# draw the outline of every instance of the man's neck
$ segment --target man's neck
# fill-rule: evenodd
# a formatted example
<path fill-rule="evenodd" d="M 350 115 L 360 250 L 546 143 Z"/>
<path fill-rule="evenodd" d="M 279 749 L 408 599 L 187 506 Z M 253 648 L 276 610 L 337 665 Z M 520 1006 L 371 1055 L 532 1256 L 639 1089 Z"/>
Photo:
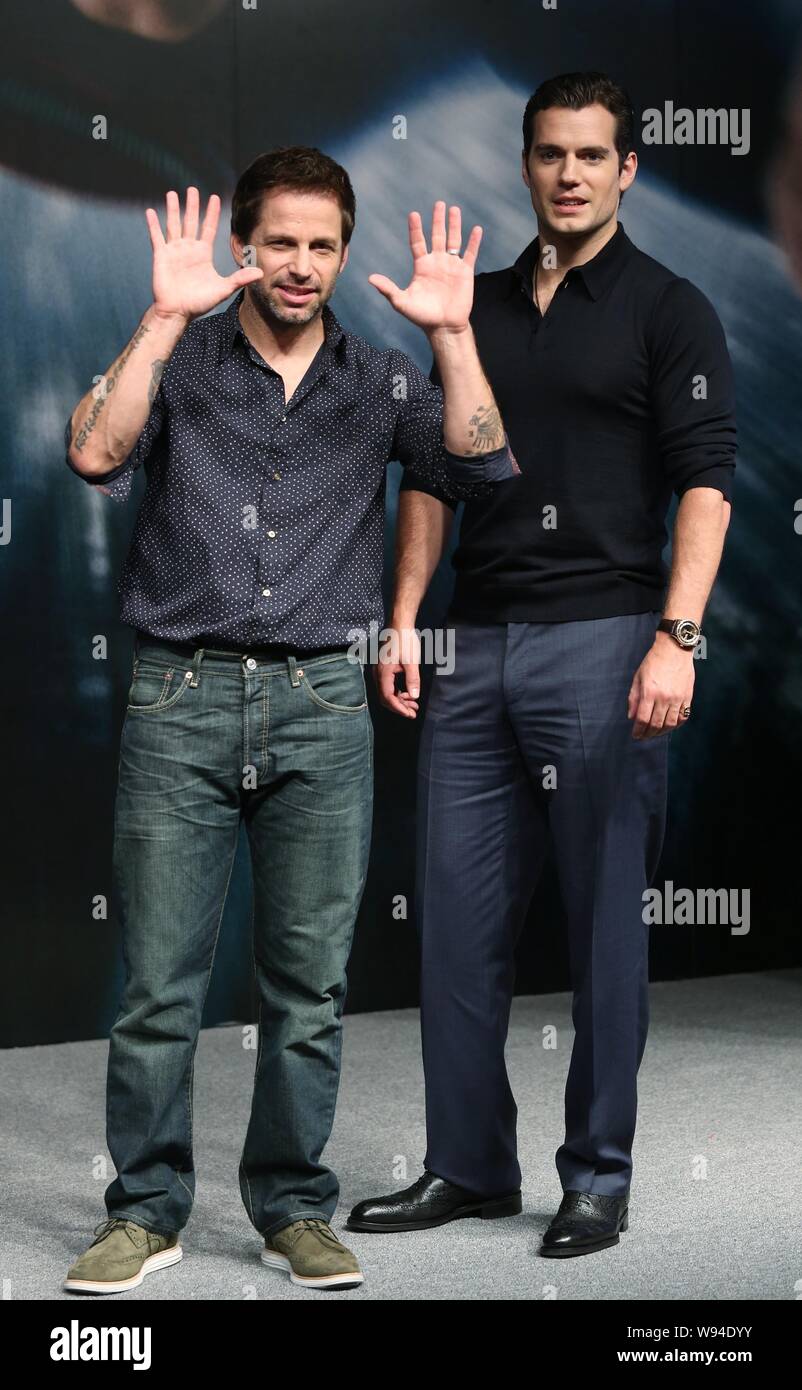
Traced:
<path fill-rule="evenodd" d="M 313 356 L 325 339 L 322 311 L 306 324 L 286 324 L 265 315 L 256 306 L 246 289 L 238 311 L 239 321 L 247 337 L 265 361 L 271 364 L 296 358 L 304 359 Z"/>
<path fill-rule="evenodd" d="M 544 231 L 538 222 L 539 250 L 538 278 L 540 283 L 562 280 L 567 270 L 590 261 L 615 234 L 619 225 L 618 220 L 615 217 L 601 227 L 593 230 L 585 238 L 565 237 L 548 229 Z M 553 247 L 556 254 L 556 266 L 544 266 L 542 258 L 543 247 Z"/>

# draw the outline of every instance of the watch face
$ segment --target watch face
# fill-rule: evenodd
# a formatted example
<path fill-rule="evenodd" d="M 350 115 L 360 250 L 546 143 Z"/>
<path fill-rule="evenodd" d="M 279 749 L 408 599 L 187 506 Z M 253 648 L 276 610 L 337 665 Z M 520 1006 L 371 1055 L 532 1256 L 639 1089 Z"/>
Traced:
<path fill-rule="evenodd" d="M 675 632 L 677 638 L 683 645 L 690 646 L 694 646 L 699 638 L 700 632 L 699 626 L 691 620 L 679 620 L 676 625 Z"/>

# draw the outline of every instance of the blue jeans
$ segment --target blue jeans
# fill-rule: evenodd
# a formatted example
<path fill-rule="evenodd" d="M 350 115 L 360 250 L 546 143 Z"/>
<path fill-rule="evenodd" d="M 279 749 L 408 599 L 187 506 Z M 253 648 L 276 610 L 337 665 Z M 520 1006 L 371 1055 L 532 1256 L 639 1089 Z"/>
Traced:
<path fill-rule="evenodd" d="M 138 642 L 121 741 L 114 838 L 114 890 L 121 922 L 126 979 L 120 1009 L 110 1036 L 107 1094 L 107 1143 L 118 1174 L 104 1193 L 109 1216 L 124 1216 L 156 1232 L 180 1231 L 188 1220 L 195 1192 L 192 1135 L 193 1068 L 202 1014 L 242 816 L 246 824 L 254 878 L 254 961 L 259 997 L 259 1032 L 252 1107 L 239 1170 L 241 1195 L 251 1222 L 264 1236 L 303 1216 L 332 1217 L 339 1196 L 338 1180 L 320 1157 L 330 1134 L 338 1089 L 347 962 L 367 871 L 372 822 L 373 736 L 362 666 L 341 651 L 299 660 L 191 648 L 153 640 Z"/>

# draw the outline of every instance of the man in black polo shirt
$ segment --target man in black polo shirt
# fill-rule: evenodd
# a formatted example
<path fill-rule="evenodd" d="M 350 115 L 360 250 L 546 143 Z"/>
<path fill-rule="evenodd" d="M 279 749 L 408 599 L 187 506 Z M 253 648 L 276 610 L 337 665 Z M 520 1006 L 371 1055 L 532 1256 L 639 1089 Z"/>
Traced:
<path fill-rule="evenodd" d="M 503 1055 L 514 977 L 514 947 L 551 838 L 568 923 L 575 1031 L 565 1102 L 565 1138 L 555 1157 L 564 1199 L 540 1246 L 544 1256 L 579 1255 L 617 1243 L 627 1224 L 639 1068 L 648 1024 L 648 928 L 643 919 L 643 895 L 658 865 L 664 831 L 668 737 L 690 717 L 696 643 L 728 526 L 735 445 L 732 372 L 722 328 L 710 303 L 696 287 L 635 248 L 617 217 L 620 199 L 636 175 L 631 106 L 624 90 L 599 73 L 567 74 L 544 83 L 528 102 L 524 119 L 523 177 L 537 218 L 538 234 L 510 269 L 478 275 L 471 323 L 522 477 L 501 483 L 486 508 L 467 502 L 454 563 L 457 584 L 447 618 L 455 626 L 454 671 L 434 679 L 422 733 L 419 765 L 417 914 L 422 947 L 422 1033 L 428 1140 L 423 1176 L 403 1191 L 358 1203 L 349 1228 L 390 1231 L 435 1225 L 465 1215 L 501 1216 L 521 1211 L 515 1105 Z M 443 548 L 455 499 L 407 470 L 402 486 L 393 626 L 409 630 Z M 417 714 L 418 668 L 395 664 L 379 675 L 384 704 L 409 718 Z M 662 557 L 671 492 L 679 495 L 668 593 Z M 407 690 L 395 692 L 394 676 L 403 669 Z"/>

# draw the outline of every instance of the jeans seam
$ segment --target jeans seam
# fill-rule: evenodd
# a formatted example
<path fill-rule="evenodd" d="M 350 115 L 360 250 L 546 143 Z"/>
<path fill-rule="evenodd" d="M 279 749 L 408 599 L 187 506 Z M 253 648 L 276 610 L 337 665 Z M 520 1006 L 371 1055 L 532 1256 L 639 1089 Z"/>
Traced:
<path fill-rule="evenodd" d="M 259 1067 L 262 1051 L 263 1036 L 262 1031 L 262 1000 L 260 995 L 258 1006 L 257 1025 L 258 1038 L 257 1055 L 255 1065 L 254 1076 L 253 1097 L 255 1097 L 257 1088 Z M 240 1168 L 246 1185 L 248 1197 L 248 1208 L 251 1221 L 255 1226 L 253 1199 L 248 1176 L 244 1164 L 244 1148 L 240 1160 Z M 256 967 L 254 951 L 254 972 Z"/>
<path fill-rule="evenodd" d="M 263 726 L 261 758 L 266 784 L 268 775 L 267 762 L 268 732 L 269 710 L 269 681 L 265 678 L 262 682 L 262 712 Z"/>
<path fill-rule="evenodd" d="M 343 1022 L 342 1015 L 344 1010 L 347 994 L 347 970 L 344 966 L 343 975 L 343 990 L 339 1006 L 335 1003 L 335 1011 L 338 1015 L 335 1020 L 336 1027 L 333 1066 L 334 1078 L 331 1088 L 332 1093 L 330 1099 L 326 1121 L 326 1138 L 320 1152 L 321 1157 L 331 1137 L 339 1092 L 341 1079 L 343 1040 Z M 337 1180 L 338 1193 L 339 1195 L 339 1184 Z"/>
<path fill-rule="evenodd" d="M 258 1001 L 257 1012 L 257 1034 L 258 1040 L 253 1083 L 252 1104 L 256 1091 L 259 1064 L 262 1048 L 262 1000 L 258 985 L 255 940 L 256 895 L 254 887 L 251 903 L 251 935 L 253 979 L 256 983 L 256 992 Z M 244 1167 L 244 1150 L 247 1139 L 247 1129 L 246 1138 L 244 1142 L 239 1167 L 247 1189 L 247 1208 L 251 1221 L 255 1225 L 253 1202 L 249 1179 Z"/>
<path fill-rule="evenodd" d="M 242 671 L 243 678 L 242 691 L 242 705 L 243 709 L 242 720 L 242 740 L 240 790 L 243 791 L 243 779 L 248 766 L 250 734 L 249 725 L 248 677 L 248 675 Z"/>
<path fill-rule="evenodd" d="M 194 1119 L 192 1095 L 195 1059 L 200 1033 L 202 1018 L 212 973 L 221 924 L 237 850 L 237 838 L 235 838 L 226 884 L 222 895 L 219 915 L 204 992 L 199 1013 L 198 1031 L 193 1048 L 187 1073 L 186 1090 L 186 1099 L 188 1119 L 189 1139 L 188 1153 L 191 1154 L 193 1145 L 193 1123 Z M 194 1203 L 194 1194 L 183 1179 L 180 1170 L 175 1169 L 178 1178 Z"/>

